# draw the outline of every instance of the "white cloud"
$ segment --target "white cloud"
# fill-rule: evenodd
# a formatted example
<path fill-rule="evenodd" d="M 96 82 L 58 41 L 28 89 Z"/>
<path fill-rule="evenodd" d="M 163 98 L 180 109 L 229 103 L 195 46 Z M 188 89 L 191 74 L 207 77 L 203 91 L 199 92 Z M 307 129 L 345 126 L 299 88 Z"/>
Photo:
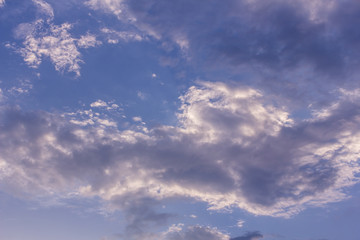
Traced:
<path fill-rule="evenodd" d="M 23 43 L 24 47 L 19 49 L 19 51 L 24 58 L 24 60 L 30 67 L 36 68 L 40 65 L 43 57 L 48 57 L 55 66 L 56 71 L 62 71 L 66 70 L 70 72 L 74 72 L 77 76 L 80 76 L 80 71 L 81 55 L 76 46 L 76 39 L 72 38 L 68 30 L 73 26 L 67 22 L 61 25 L 55 25 L 50 23 L 48 31 L 46 30 L 46 25 L 43 20 L 37 20 L 32 25 L 33 30 L 31 34 L 27 35 Z M 22 35 L 19 31 L 25 25 L 20 25 L 20 28 L 17 29 L 18 35 Z"/>
<path fill-rule="evenodd" d="M 99 99 L 99 100 L 96 101 L 90 104 L 91 107 L 106 107 L 109 105 L 104 101 Z"/>
<path fill-rule="evenodd" d="M 238 220 L 237 223 L 237 227 L 242 228 L 244 225 L 245 221 L 243 220 Z"/>
<path fill-rule="evenodd" d="M 96 37 L 93 35 L 88 34 L 80 37 L 81 38 L 77 40 L 77 45 L 82 48 L 86 48 L 93 47 L 100 45 L 101 45 L 101 41 L 96 40 Z"/>
<path fill-rule="evenodd" d="M 18 109 L 1 109 L 0 130 L 0 158 L 9 173 L 1 180 L 6 188 L 39 195 L 44 194 L 74 192 L 83 197 L 98 196 L 108 203 L 109 208 L 126 210 L 131 223 L 129 229 L 136 229 L 136 222 L 145 227 L 150 220 L 139 221 L 142 217 L 159 221 L 168 217 L 152 211 L 149 205 L 167 198 L 182 197 L 192 198 L 209 204 L 210 209 L 222 209 L 236 206 L 256 215 L 265 215 L 289 217 L 309 206 L 320 206 L 345 199 L 344 189 L 358 182 L 360 147 L 360 137 L 358 101 L 339 101 L 339 107 L 330 111 L 328 116 L 297 123 L 293 123 L 284 109 L 265 103 L 261 93 L 255 89 L 203 82 L 198 86 L 191 87 L 183 97 L 178 126 L 158 126 L 146 132 L 128 129 L 120 131 L 116 127 L 115 121 L 91 110 L 59 116 L 45 112 L 25 113 Z M 181 238 L 191 233 L 191 228 L 188 232 L 173 235 Z M 146 212 L 139 211 L 136 204 L 146 207 Z M 109 105 L 96 100 L 95 105 Z M 134 216 L 140 212 L 147 215 Z"/>
<path fill-rule="evenodd" d="M 24 39 L 23 43 L 24 47 L 19 48 L 17 51 L 24 57 L 24 61 L 30 66 L 34 68 L 38 68 L 44 58 L 49 58 L 54 65 L 56 70 L 61 72 L 66 71 L 75 73 L 77 77 L 80 76 L 80 63 L 83 63 L 78 47 L 81 48 L 85 48 L 94 47 L 101 44 L 101 42 L 96 40 L 95 36 L 89 34 L 81 36 L 80 39 L 73 38 L 69 32 L 73 25 L 69 23 L 64 23 L 60 25 L 55 25 L 53 22 L 54 13 L 52 7 L 44 1 L 40 0 L 33 0 L 33 2 L 38 7 L 40 12 L 45 13 L 46 17 L 45 19 L 38 19 L 31 23 L 23 23 L 18 25 L 14 32 L 16 38 Z M 9 46 L 13 48 L 17 47 Z"/>
<path fill-rule="evenodd" d="M 124 10 L 123 0 L 88 0 L 85 4 L 95 10 L 103 10 L 107 12 L 112 13 L 119 17 L 120 17 Z"/>
<path fill-rule="evenodd" d="M 221 83 L 215 83 L 203 82 L 201 88 L 195 87 L 191 87 L 186 95 L 181 97 L 183 104 L 181 110 L 183 111 L 178 116 L 186 132 L 195 134 L 200 137 L 199 141 L 210 142 L 222 141 L 226 137 L 232 137 L 230 141 L 245 145 L 260 134 L 264 134 L 275 136 L 278 134 L 282 127 L 291 126 L 292 121 L 288 116 L 289 114 L 285 111 L 274 107 L 270 105 L 267 106 L 260 102 L 261 93 L 253 89 L 247 88 L 241 89 L 233 88 Z"/>
<path fill-rule="evenodd" d="M 0 8 L 4 6 L 5 4 L 5 0 L 0 0 Z"/>
<path fill-rule="evenodd" d="M 142 118 L 140 117 L 133 117 L 133 119 L 132 117 L 133 121 L 137 122 L 141 122 L 142 120 Z"/>

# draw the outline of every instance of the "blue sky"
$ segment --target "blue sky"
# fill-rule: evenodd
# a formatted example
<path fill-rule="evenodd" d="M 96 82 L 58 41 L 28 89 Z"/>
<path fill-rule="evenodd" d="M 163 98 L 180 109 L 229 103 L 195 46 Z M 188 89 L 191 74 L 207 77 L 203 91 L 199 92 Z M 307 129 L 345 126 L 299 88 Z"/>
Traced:
<path fill-rule="evenodd" d="M 230 0 L 226 1 L 160 0 L 18 0 L 0 0 L 0 240 L 45 240 L 49 239 L 90 240 L 319 240 L 359 240 L 360 232 L 357 224 L 360 220 L 360 111 L 359 53 L 360 47 L 360 2 L 353 0 Z"/>

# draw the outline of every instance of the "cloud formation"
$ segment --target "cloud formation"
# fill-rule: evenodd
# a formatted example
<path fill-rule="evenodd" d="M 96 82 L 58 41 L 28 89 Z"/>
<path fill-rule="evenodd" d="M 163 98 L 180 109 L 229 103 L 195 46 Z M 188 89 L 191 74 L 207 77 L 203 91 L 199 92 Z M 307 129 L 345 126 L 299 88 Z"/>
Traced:
<path fill-rule="evenodd" d="M 285 110 L 264 103 L 260 92 L 253 89 L 230 87 L 221 83 L 202 83 L 197 87 L 193 87 L 181 98 L 183 102 L 179 116 L 179 126 L 162 126 L 145 131 L 126 130 L 122 131 L 116 130 L 116 124 L 106 124 L 102 121 L 94 121 L 90 124 L 77 124 L 68 118 L 44 112 L 23 112 L 19 109 L 2 109 L 0 145 L 3 150 L 0 157 L 3 175 L 3 185 L 31 194 L 49 194 L 73 191 L 84 197 L 100 196 L 114 208 L 124 208 L 118 199 L 126 198 L 129 194 L 159 201 L 163 199 L 177 197 L 187 197 L 207 202 L 212 210 L 236 206 L 257 215 L 290 216 L 309 206 L 318 206 L 346 198 L 343 189 L 358 182 L 356 175 L 360 170 L 358 159 L 359 153 L 358 104 L 346 97 L 328 109 L 314 113 L 314 118 L 298 123 L 293 123 Z"/>

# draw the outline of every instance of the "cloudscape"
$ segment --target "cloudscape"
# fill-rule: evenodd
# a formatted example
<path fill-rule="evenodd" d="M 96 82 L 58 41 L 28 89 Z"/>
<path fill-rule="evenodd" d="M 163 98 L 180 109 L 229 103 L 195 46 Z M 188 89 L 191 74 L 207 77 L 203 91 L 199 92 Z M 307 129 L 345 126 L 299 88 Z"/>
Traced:
<path fill-rule="evenodd" d="M 353 0 L 205 0 L 62 0 L 0 0 L 0 239 L 11 240 L 221 240 L 360 240 L 358 224 L 360 220 L 360 61 L 360 2 Z"/>

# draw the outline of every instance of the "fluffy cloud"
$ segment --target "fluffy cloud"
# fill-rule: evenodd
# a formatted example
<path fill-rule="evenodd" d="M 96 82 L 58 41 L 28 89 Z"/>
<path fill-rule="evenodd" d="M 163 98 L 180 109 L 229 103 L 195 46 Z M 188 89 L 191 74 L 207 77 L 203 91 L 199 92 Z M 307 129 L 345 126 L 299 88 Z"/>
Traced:
<path fill-rule="evenodd" d="M 157 212 L 150 207 L 165 199 L 180 197 L 191 198 L 208 203 L 211 209 L 238 207 L 256 215 L 290 216 L 309 206 L 321 206 L 327 203 L 339 201 L 347 197 L 343 190 L 359 181 L 356 176 L 360 171 L 358 159 L 360 152 L 359 106 L 353 95 L 346 95 L 322 114 L 315 112 L 313 118 L 297 123 L 291 120 L 286 110 L 265 102 L 261 92 L 251 88 L 231 86 L 220 83 L 203 82 L 191 88 L 181 97 L 182 103 L 178 126 L 159 126 L 148 131 L 118 130 L 116 126 L 94 121 L 90 124 L 78 124 L 66 114 L 61 116 L 44 112 L 25 112 L 15 108 L 1 108 L 0 133 L 0 164 L 3 189 L 15 193 L 27 193 L 34 196 L 66 195 L 69 191 L 83 197 L 101 197 L 111 209 L 122 209 L 127 215 L 129 234 L 140 235 L 145 227 L 166 223 L 170 215 Z M 191 232 L 178 235 L 179 240 Z"/>
<path fill-rule="evenodd" d="M 4 6 L 5 4 L 5 0 L 0 0 L 0 8 Z"/>
<path fill-rule="evenodd" d="M 66 70 L 70 72 L 74 72 L 77 76 L 80 76 L 80 64 L 82 61 L 80 57 L 81 53 L 77 50 L 75 39 L 71 37 L 70 33 L 67 31 L 72 27 L 69 23 L 65 23 L 59 26 L 51 24 L 49 27 L 49 31 L 36 31 L 26 37 L 23 43 L 25 47 L 20 49 L 19 51 L 24 58 L 24 61 L 30 66 L 36 68 L 40 65 L 43 57 L 49 57 L 52 63 L 54 64 L 57 71 L 62 71 Z M 34 29 L 44 29 L 44 21 L 39 20 L 34 23 Z"/>

